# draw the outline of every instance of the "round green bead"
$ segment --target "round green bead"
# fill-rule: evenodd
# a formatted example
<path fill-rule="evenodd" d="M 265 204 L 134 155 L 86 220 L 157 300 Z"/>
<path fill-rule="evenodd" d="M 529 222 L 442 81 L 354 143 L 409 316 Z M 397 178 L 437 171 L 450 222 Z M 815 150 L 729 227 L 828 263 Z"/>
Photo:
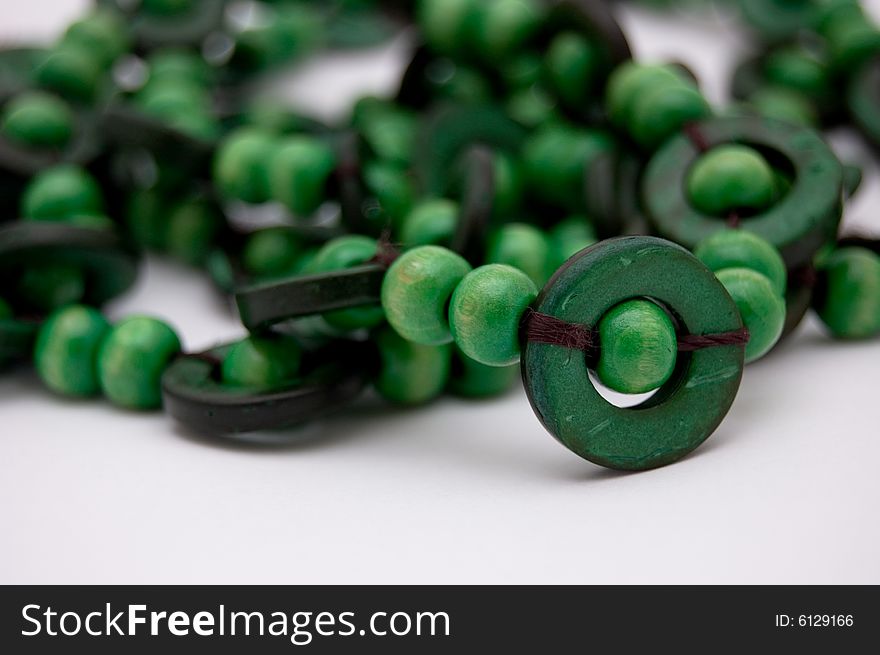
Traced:
<path fill-rule="evenodd" d="M 534 0 L 487 0 L 482 3 L 478 13 L 473 33 L 474 43 L 485 59 L 494 62 L 521 50 L 529 39 L 538 31 L 541 23 L 542 13 L 540 4 Z"/>
<path fill-rule="evenodd" d="M 101 190 L 94 178 L 81 167 L 71 164 L 61 164 L 38 173 L 31 181 L 23 192 L 21 207 L 23 217 L 28 219 L 49 220 L 64 220 L 75 215 L 103 213 L 103 204 Z"/>
<path fill-rule="evenodd" d="M 775 84 L 796 90 L 811 98 L 820 99 L 829 93 L 829 78 L 827 69 L 819 60 L 802 50 L 794 48 L 783 48 L 769 54 L 764 64 L 764 74 L 768 81 Z"/>
<path fill-rule="evenodd" d="M 376 333 L 375 338 L 381 361 L 380 371 L 375 382 L 376 389 L 384 398 L 394 403 L 404 405 L 418 405 L 427 403 L 441 394 L 449 379 L 450 375 L 452 346 L 448 344 L 434 346 L 415 343 L 403 338 L 387 325 Z"/>
<path fill-rule="evenodd" d="M 105 66 L 108 66 L 128 49 L 128 39 L 129 31 L 126 25 L 114 11 L 99 9 L 87 16 L 71 24 L 67 29 L 62 39 L 63 44 L 74 44 L 88 50 L 101 59 Z"/>
<path fill-rule="evenodd" d="M 506 102 L 505 109 L 512 119 L 530 129 L 536 129 L 541 126 L 559 121 L 555 100 L 543 89 L 539 85 L 520 90 L 512 94 Z"/>
<path fill-rule="evenodd" d="M 161 376 L 173 357 L 181 351 L 181 344 L 174 330 L 162 321 L 148 317 L 135 316 L 127 319 L 116 325 L 105 339 L 98 355 L 98 370 L 101 387 L 105 395 L 112 403 L 125 408 L 146 410 L 161 407 Z"/>
<path fill-rule="evenodd" d="M 517 160 L 505 153 L 499 151 L 495 153 L 493 162 L 494 180 L 494 193 L 492 210 L 495 217 L 506 217 L 517 209 L 522 200 L 524 182 L 523 173 Z"/>
<path fill-rule="evenodd" d="M 880 332 L 880 256 L 866 249 L 858 247 L 845 247 L 834 252 L 825 262 L 820 274 L 822 292 L 817 298 L 816 308 L 820 318 L 834 336 L 843 339 L 859 339 L 877 336 Z"/>
<path fill-rule="evenodd" d="M 284 204 L 297 216 L 309 216 L 315 212 L 325 200 L 327 183 L 336 166 L 336 156 L 331 147 L 314 138 L 306 137 L 291 137 L 286 139 L 273 156 L 269 165 L 269 187 L 272 198 Z"/>
<path fill-rule="evenodd" d="M 377 253 L 377 243 L 374 239 L 357 235 L 347 235 L 330 241 L 320 248 L 314 258 L 304 270 L 305 274 L 320 273 L 342 270 L 362 265 L 373 259 Z M 332 326 L 341 330 L 352 330 L 375 327 L 385 319 L 384 312 L 381 306 L 368 306 L 334 311 L 324 314 L 324 319 Z"/>
<path fill-rule="evenodd" d="M 711 110 L 705 99 L 696 88 L 682 81 L 678 84 L 654 88 L 633 100 L 632 119 L 629 125 L 631 136 L 642 146 L 648 148 L 656 148 L 687 124 L 710 116 Z"/>
<path fill-rule="evenodd" d="M 204 262 L 220 229 L 222 219 L 209 203 L 201 199 L 192 199 L 180 203 L 169 212 L 165 245 L 168 253 L 184 262 L 194 265 L 199 265 Z"/>
<path fill-rule="evenodd" d="M 299 240 L 290 230 L 282 228 L 270 228 L 255 232 L 248 237 L 242 252 L 242 264 L 246 272 L 257 277 L 268 278 L 280 276 L 294 272 L 299 262 L 302 251 L 302 245 Z"/>
<path fill-rule="evenodd" d="M 60 149 L 68 144 L 74 132 L 74 116 L 66 103 L 53 95 L 41 92 L 26 92 L 15 97 L 5 105 L 0 122 L 0 130 L 6 138 L 27 147 Z"/>
<path fill-rule="evenodd" d="M 44 313 L 53 311 L 60 307 L 81 301 L 85 294 L 86 286 L 86 279 L 83 271 L 75 267 L 64 265 L 45 264 L 37 266 L 33 266 L 24 271 L 18 283 L 18 293 L 34 308 Z"/>
<path fill-rule="evenodd" d="M 164 48 L 151 53 L 148 59 L 149 75 L 151 80 L 170 80 L 195 87 L 205 87 L 211 82 L 211 76 L 210 67 L 202 57 L 193 52 L 172 48 Z"/>
<path fill-rule="evenodd" d="M 295 339 L 285 336 L 270 338 L 252 336 L 233 345 L 223 360 L 221 371 L 223 383 L 230 386 L 245 387 L 251 389 L 269 390 L 283 387 L 295 380 L 299 372 L 302 354 L 301 347 Z"/>
<path fill-rule="evenodd" d="M 437 246 L 428 245 L 415 248 L 404 253 L 390 267 L 384 279 L 381 292 L 382 305 L 389 323 L 405 339 L 425 345 L 438 345 L 452 342 L 452 335 L 448 321 L 447 306 L 457 286 L 471 270 L 471 266 L 459 255 L 447 249 Z"/>
<path fill-rule="evenodd" d="M 383 229 L 390 225 L 396 229 L 400 228 L 405 217 L 415 204 L 417 194 L 414 183 L 407 170 L 396 165 L 379 161 L 367 163 L 364 168 L 364 181 L 369 193 L 375 197 L 376 205 L 366 207 L 365 214 L 372 224 Z"/>
<path fill-rule="evenodd" d="M 135 190 L 128 198 L 124 213 L 124 218 L 127 230 L 137 244 L 145 248 L 156 250 L 164 250 L 168 229 L 168 214 L 166 207 L 164 195 L 156 189 Z"/>
<path fill-rule="evenodd" d="M 776 196 L 775 179 L 773 169 L 762 155 L 751 147 L 735 144 L 714 147 L 697 160 L 688 176 L 688 192 L 690 200 L 697 209 L 708 214 L 722 216 L 731 211 L 758 211 L 768 206 Z"/>
<path fill-rule="evenodd" d="M 464 354 L 480 363 L 490 366 L 508 366 L 518 362 L 520 355 L 519 328 L 524 313 L 537 296 L 538 290 L 530 278 L 519 269 L 500 264 L 490 264 L 478 268 L 466 275 L 454 291 L 449 308 L 449 324 L 456 344 Z"/>
<path fill-rule="evenodd" d="M 477 19 L 478 3 L 473 0 L 419 0 L 417 8 L 417 18 L 426 40 L 431 47 L 440 52 L 448 54 L 454 53 L 466 47 L 469 34 L 472 30 Z"/>
<path fill-rule="evenodd" d="M 71 306 L 59 310 L 50 316 L 40 328 L 35 345 L 34 360 L 36 370 L 45 385 L 54 392 L 70 397 L 92 397 L 100 391 L 97 367 L 98 355 L 101 345 L 112 328 L 101 313 L 92 308 L 84 306 Z"/>
<path fill-rule="evenodd" d="M 566 104 L 576 107 L 583 105 L 589 97 L 596 85 L 602 59 L 599 49 L 581 34 L 573 32 L 562 32 L 553 39 L 545 57 L 545 65 L 548 77 L 552 86 Z"/>
<path fill-rule="evenodd" d="M 621 127 L 625 127 L 629 125 L 633 118 L 635 106 L 639 100 L 648 90 L 680 84 L 681 77 L 668 66 L 650 65 L 639 64 L 634 61 L 629 61 L 617 67 L 609 78 L 605 96 L 606 102 L 606 111 L 612 122 Z"/>
<path fill-rule="evenodd" d="M 456 348 L 453 351 L 452 367 L 448 387 L 450 392 L 461 397 L 479 399 L 498 396 L 509 391 L 519 377 L 521 368 L 516 364 L 509 366 L 488 366 L 471 359 Z"/>
<path fill-rule="evenodd" d="M 414 143 L 419 125 L 415 114 L 401 109 L 386 101 L 379 100 L 373 97 L 360 99 L 353 111 L 353 126 L 358 129 L 376 157 L 380 160 L 407 167 L 412 159 Z"/>
<path fill-rule="evenodd" d="M 498 229 L 490 238 L 487 251 L 486 261 L 490 263 L 505 264 L 521 270 L 539 287 L 543 286 L 552 272 L 551 251 L 548 237 L 539 229 L 531 225 L 520 223 L 511 223 Z"/>
<path fill-rule="evenodd" d="M 704 240 L 695 248 L 694 253 L 709 269 L 715 272 L 728 268 L 745 268 L 755 270 L 768 278 L 777 294 L 784 297 L 787 287 L 787 271 L 786 266 L 778 250 L 760 236 L 746 230 L 733 229 L 720 231 Z"/>
<path fill-rule="evenodd" d="M 100 61 L 94 53 L 80 46 L 72 45 L 62 45 L 54 50 L 36 70 L 36 80 L 39 85 L 73 101 L 90 103 L 96 96 L 105 72 Z"/>
<path fill-rule="evenodd" d="M 738 307 L 744 324 L 750 333 L 750 340 L 745 350 L 745 361 L 749 363 L 761 358 L 772 349 L 782 335 L 786 316 L 786 306 L 784 298 L 776 291 L 772 282 L 764 275 L 754 270 L 745 268 L 729 268 L 716 272 L 717 276 Z"/>
<path fill-rule="evenodd" d="M 598 330 L 601 349 L 596 371 L 600 382 L 620 393 L 633 394 L 646 393 L 660 387 L 668 381 L 674 372 L 677 358 L 677 337 L 674 325 L 666 312 L 655 303 L 645 300 L 631 300 L 617 305 L 605 314 L 599 323 Z"/>
<path fill-rule="evenodd" d="M 186 113 L 204 115 L 209 114 L 211 107 L 211 100 L 207 91 L 201 86 L 179 79 L 170 78 L 166 79 L 152 78 L 147 83 L 137 94 L 137 102 L 143 111 L 157 117 L 172 121 L 179 118 L 181 114 Z"/>
<path fill-rule="evenodd" d="M 227 136 L 220 145 L 215 156 L 213 170 L 213 180 L 221 194 L 226 197 L 250 203 L 261 203 L 269 199 L 269 162 L 275 152 L 277 137 L 270 132 L 258 128 L 246 127 L 237 130 Z"/>
<path fill-rule="evenodd" d="M 402 242 L 408 247 L 427 245 L 439 245 L 448 246 L 456 229 L 459 218 L 459 208 L 456 202 L 446 199 L 436 199 L 425 201 L 414 207 L 404 220 L 400 234 Z"/>
<path fill-rule="evenodd" d="M 818 116 L 814 105 L 799 92 L 782 87 L 772 86 L 766 86 L 759 89 L 750 96 L 748 102 L 760 115 L 797 125 L 808 127 L 814 127 L 818 125 Z"/>
<path fill-rule="evenodd" d="M 544 62 L 538 54 L 528 52 L 514 56 L 509 62 L 502 61 L 498 62 L 500 74 L 504 82 L 506 88 L 519 91 L 530 88 L 542 81 Z"/>
<path fill-rule="evenodd" d="M 550 253 L 549 258 L 550 268 L 553 272 L 557 269 L 571 257 L 585 248 L 594 245 L 598 241 L 595 230 L 589 220 L 583 216 L 572 216 L 562 221 L 552 228 L 549 233 Z"/>

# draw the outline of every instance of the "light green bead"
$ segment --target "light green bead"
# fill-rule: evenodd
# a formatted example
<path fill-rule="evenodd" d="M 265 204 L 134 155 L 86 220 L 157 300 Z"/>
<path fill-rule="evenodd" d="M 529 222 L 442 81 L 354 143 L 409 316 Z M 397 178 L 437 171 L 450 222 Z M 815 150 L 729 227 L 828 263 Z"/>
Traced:
<path fill-rule="evenodd" d="M 419 0 L 417 8 L 418 23 L 424 34 L 429 45 L 438 52 L 449 54 L 459 51 L 466 47 L 470 33 L 474 28 L 479 5 L 475 0 Z"/>
<path fill-rule="evenodd" d="M 415 184 L 408 171 L 394 164 L 376 161 L 367 163 L 364 168 L 364 181 L 369 193 L 375 197 L 376 205 L 366 208 L 365 213 L 370 222 L 381 229 L 385 229 L 390 225 L 395 229 L 399 230 L 405 217 L 415 204 L 417 195 Z"/>
<path fill-rule="evenodd" d="M 835 337 L 843 339 L 859 339 L 877 336 L 880 332 L 880 256 L 866 249 L 857 247 L 845 247 L 836 251 L 828 258 L 820 272 L 821 292 L 817 298 L 816 307 L 820 318 Z"/>
<path fill-rule="evenodd" d="M 488 61 L 496 62 L 521 50 L 529 39 L 537 32 L 540 27 L 543 12 L 539 3 L 534 0 L 484 0 L 478 14 L 473 35 L 475 46 Z"/>
<path fill-rule="evenodd" d="M 144 410 L 161 407 L 161 377 L 170 362 L 181 350 L 181 344 L 174 330 L 165 323 L 153 318 L 137 316 L 126 319 L 116 325 L 105 339 L 98 355 L 98 367 L 100 383 L 104 394 L 113 403 L 124 408 Z"/>
<path fill-rule="evenodd" d="M 178 79 L 154 79 L 149 80 L 145 86 L 138 92 L 136 99 L 141 109 L 145 112 L 168 121 L 174 121 L 186 113 L 190 114 L 207 115 L 211 109 L 211 99 L 209 93 L 201 86 Z"/>
<path fill-rule="evenodd" d="M 765 86 L 758 90 L 749 97 L 749 103 L 760 115 L 793 124 L 808 127 L 816 127 L 818 123 L 818 118 L 815 106 L 800 93 L 783 87 L 771 86 Z"/>
<path fill-rule="evenodd" d="M 562 221 L 552 228 L 549 233 L 550 253 L 549 257 L 550 269 L 554 272 L 573 255 L 588 247 L 597 243 L 597 237 L 593 226 L 585 216 L 572 216 Z"/>
<path fill-rule="evenodd" d="M 596 371 L 601 382 L 616 392 L 629 394 L 646 393 L 660 387 L 668 381 L 675 369 L 677 357 L 677 337 L 674 325 L 666 312 L 655 303 L 645 300 L 631 300 L 620 304 L 608 311 L 600 321 L 598 328 L 600 344 L 600 354 Z"/>
<path fill-rule="evenodd" d="M 452 342 L 447 312 L 447 305 L 457 286 L 471 270 L 471 266 L 459 255 L 444 248 L 428 245 L 410 250 L 401 255 L 387 271 L 381 290 L 382 304 L 388 321 L 397 332 L 407 340 L 426 345 L 437 345 Z"/>
<path fill-rule="evenodd" d="M 543 286 L 552 272 L 551 250 L 548 238 L 542 231 L 531 225 L 520 223 L 511 223 L 501 227 L 490 237 L 487 251 L 486 262 L 491 263 L 506 264 L 522 271 L 539 287 Z"/>
<path fill-rule="evenodd" d="M 81 19 L 71 24 L 67 29 L 62 39 L 63 44 L 74 44 L 89 50 L 102 60 L 105 66 L 108 66 L 128 49 L 129 43 L 129 30 L 117 13 L 111 10 L 98 9 Z"/>
<path fill-rule="evenodd" d="M 302 353 L 299 343 L 291 337 L 281 336 L 270 338 L 252 336 L 237 343 L 231 348 L 224 358 L 221 369 L 223 384 L 260 390 L 269 390 L 283 387 L 295 380 L 299 372 Z"/>
<path fill-rule="evenodd" d="M 415 114 L 397 107 L 391 103 L 371 97 L 361 98 L 354 108 L 352 124 L 361 134 L 377 159 L 401 166 L 408 166 L 412 159 L 419 123 Z"/>
<path fill-rule="evenodd" d="M 269 185 L 272 198 L 284 204 L 296 216 L 311 216 L 327 198 L 326 193 L 327 184 L 336 166 L 336 156 L 331 147 L 317 139 L 309 137 L 288 137 L 276 151 L 269 166 Z"/>
<path fill-rule="evenodd" d="M 405 246 L 410 247 L 426 245 L 439 245 L 448 246 L 454 234 L 459 218 L 459 208 L 457 203 L 447 199 L 426 200 L 414 207 L 404 220 L 400 234 L 400 238 Z"/>
<path fill-rule="evenodd" d="M 602 59 L 599 49 L 581 34 L 574 32 L 563 32 L 555 37 L 550 46 L 545 58 L 546 71 L 553 88 L 567 105 L 580 107 L 587 101 L 596 85 Z"/>
<path fill-rule="evenodd" d="M 433 345 L 418 344 L 403 338 L 387 325 L 378 331 L 375 336 L 381 360 L 380 370 L 375 383 L 376 390 L 386 399 L 394 403 L 404 405 L 419 405 L 427 403 L 441 394 L 449 379 L 450 373 L 452 348 L 451 344 Z"/>
<path fill-rule="evenodd" d="M 711 215 L 722 216 L 732 211 L 756 212 L 768 206 L 777 195 L 773 169 L 762 155 L 751 147 L 735 144 L 714 147 L 699 158 L 688 175 L 688 192 L 690 200 L 697 209 Z"/>
<path fill-rule="evenodd" d="M 61 164 L 45 170 L 37 174 L 24 190 L 21 205 L 22 216 L 27 219 L 50 220 L 64 220 L 74 215 L 103 213 L 103 202 L 100 188 L 94 178 L 81 167 L 71 164 Z"/>
<path fill-rule="evenodd" d="M 784 298 L 776 291 L 772 282 L 764 275 L 751 269 L 741 268 L 729 268 L 716 272 L 716 276 L 727 290 L 739 309 L 744 324 L 750 334 L 750 340 L 745 350 L 745 358 L 747 363 L 755 361 L 770 351 L 782 335 L 786 316 L 786 306 Z"/>
<path fill-rule="evenodd" d="M 173 48 L 165 48 L 151 52 L 148 61 L 150 80 L 170 80 L 195 87 L 207 87 L 211 81 L 211 72 L 209 66 L 203 57 L 191 51 Z"/>
<path fill-rule="evenodd" d="M 639 99 L 648 91 L 652 89 L 672 85 L 677 85 L 681 80 L 680 76 L 668 66 L 638 64 L 634 61 L 629 61 L 617 67 L 612 73 L 609 79 L 605 95 L 606 101 L 606 111 L 612 122 L 621 127 L 626 127 L 632 122 L 635 107 Z"/>
<path fill-rule="evenodd" d="M 34 308 L 44 313 L 53 311 L 63 306 L 79 302 L 84 298 L 86 287 L 86 279 L 82 269 L 70 266 L 57 264 L 44 264 L 33 266 L 24 271 L 18 283 L 18 293 Z"/>
<path fill-rule="evenodd" d="M 452 367 L 449 383 L 449 392 L 465 398 L 483 399 L 501 395 L 510 390 L 520 375 L 520 368 L 518 364 L 501 367 L 484 365 L 464 355 L 459 349 L 455 348 L 453 352 Z"/>
<path fill-rule="evenodd" d="M 449 308 L 449 322 L 456 345 L 465 355 L 485 365 L 502 367 L 511 365 L 519 361 L 520 355 L 519 327 L 524 313 L 537 296 L 538 290 L 530 278 L 518 269 L 500 264 L 489 264 L 476 269 L 464 277 L 455 290 Z"/>
<path fill-rule="evenodd" d="M 256 277 L 269 278 L 292 273 L 295 269 L 302 253 L 302 245 L 299 240 L 290 230 L 282 228 L 271 228 L 258 231 L 248 236 L 242 254 L 242 264 L 246 272 Z"/>
<path fill-rule="evenodd" d="M 656 148 L 671 136 L 681 130 L 686 124 L 708 117 L 712 111 L 705 99 L 696 88 L 681 81 L 680 83 L 651 89 L 634 100 L 629 130 L 632 137 L 642 146 L 648 148 Z"/>
<path fill-rule="evenodd" d="M 766 276 L 771 282 L 776 293 L 781 296 L 785 295 L 787 287 L 787 271 L 785 263 L 777 249 L 761 237 L 747 230 L 731 229 L 718 232 L 704 240 L 695 248 L 694 253 L 710 270 L 717 272 L 726 268 L 746 268 L 754 270 Z"/>
<path fill-rule="evenodd" d="M 788 47 L 772 52 L 767 57 L 764 64 L 764 74 L 768 81 L 800 92 L 811 98 L 818 99 L 822 98 L 829 93 L 829 76 L 827 68 L 817 59 L 802 49 Z"/>
<path fill-rule="evenodd" d="M 100 391 L 97 367 L 98 354 L 103 341 L 110 331 L 110 326 L 101 313 L 90 307 L 76 305 L 64 308 L 51 315 L 41 326 L 37 336 L 34 353 L 35 368 L 41 379 L 50 390 L 66 396 L 79 397 L 92 397 Z"/>
<path fill-rule="evenodd" d="M 46 93 L 33 91 L 20 94 L 6 104 L 0 119 L 0 130 L 5 137 L 14 142 L 26 147 L 61 149 L 69 143 L 74 132 L 74 117 L 68 105 L 61 99 Z"/>
<path fill-rule="evenodd" d="M 270 132 L 259 128 L 245 127 L 230 133 L 221 143 L 215 156 L 213 170 L 213 180 L 218 190 L 223 196 L 249 203 L 261 203 L 269 200 L 269 164 L 276 150 L 277 137 Z"/>
<path fill-rule="evenodd" d="M 169 214 L 165 242 L 167 253 L 189 264 L 198 265 L 204 262 L 221 227 L 221 219 L 215 208 L 203 199 L 191 199 L 180 203 L 172 209 Z"/>
<path fill-rule="evenodd" d="M 510 96 L 505 105 L 505 109 L 512 119 L 530 129 L 536 129 L 543 125 L 559 121 L 555 99 L 548 94 L 541 86 L 535 85 L 529 88 L 518 90 Z"/>
<path fill-rule="evenodd" d="M 36 70 L 36 80 L 39 85 L 73 101 L 89 103 L 95 99 L 105 73 L 102 63 L 93 52 L 77 45 L 61 45 L 51 52 Z"/>
<path fill-rule="evenodd" d="M 331 240 L 322 247 L 304 271 L 308 274 L 343 270 L 365 264 L 377 255 L 377 242 L 371 238 L 355 235 L 348 235 Z M 384 312 L 381 306 L 368 306 L 334 311 L 324 314 L 324 319 L 332 326 L 341 330 L 352 330 L 375 327 L 384 320 Z"/>

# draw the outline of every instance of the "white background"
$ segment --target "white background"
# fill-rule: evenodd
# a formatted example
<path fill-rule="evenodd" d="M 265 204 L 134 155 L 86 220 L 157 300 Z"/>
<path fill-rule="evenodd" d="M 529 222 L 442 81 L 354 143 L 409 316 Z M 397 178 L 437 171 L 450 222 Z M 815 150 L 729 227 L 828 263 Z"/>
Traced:
<path fill-rule="evenodd" d="M 566 451 L 541 429 L 520 389 L 497 402 L 471 403 L 448 399 L 422 410 L 396 411 L 374 403 L 303 432 L 301 445 L 266 451 L 226 446 L 189 436 L 164 415 L 123 412 L 102 401 L 68 402 L 51 396 L 27 375 L 0 377 L 0 582 L 7 583 L 801 583 L 880 583 L 880 408 L 880 342 L 851 344 L 830 342 L 812 320 L 772 356 L 748 369 L 732 412 L 708 444 L 677 465 L 642 474 L 620 474 L 600 469 Z M 662 15 L 629 9 L 620 14 L 639 58 L 679 58 L 693 66 L 713 101 L 723 102 L 731 65 L 747 46 L 737 25 L 719 16 Z M 138 311 L 165 317 L 178 328 L 188 349 L 202 348 L 244 333 L 201 276 L 168 262 L 149 261 L 134 292 L 110 309 L 114 318 Z M 292 85 L 290 95 L 309 107 L 339 113 L 356 93 L 352 83 L 375 91 L 392 88 L 402 49 L 400 43 L 373 58 L 357 57 L 308 66 Z M 88 4 L 76 0 L 2 2 L 0 40 L 49 39 Z M 847 223 L 879 231 L 880 177 L 872 164 L 865 187 L 847 211 Z M 859 160 L 869 155 L 844 136 L 842 152 Z"/>

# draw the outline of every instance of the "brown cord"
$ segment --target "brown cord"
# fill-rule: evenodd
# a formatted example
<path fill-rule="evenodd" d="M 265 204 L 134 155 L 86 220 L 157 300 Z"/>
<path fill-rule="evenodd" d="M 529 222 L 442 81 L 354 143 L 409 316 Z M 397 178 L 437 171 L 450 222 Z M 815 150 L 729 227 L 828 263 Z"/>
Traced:
<path fill-rule="evenodd" d="M 394 263 L 401 253 L 399 244 L 396 244 L 391 241 L 391 235 L 390 230 L 384 230 L 377 241 L 377 250 L 376 254 L 370 261 L 370 263 L 376 263 L 388 269 Z"/>
<path fill-rule="evenodd" d="M 682 131 L 696 149 L 701 153 L 707 152 L 710 148 L 709 142 L 695 123 L 688 123 L 683 126 Z"/>

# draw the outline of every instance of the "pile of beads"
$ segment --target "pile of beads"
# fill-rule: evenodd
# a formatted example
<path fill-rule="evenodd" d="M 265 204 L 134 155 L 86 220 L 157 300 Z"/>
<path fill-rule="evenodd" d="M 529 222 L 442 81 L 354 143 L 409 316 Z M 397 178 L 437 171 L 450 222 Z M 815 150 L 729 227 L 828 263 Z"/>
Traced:
<path fill-rule="evenodd" d="M 257 17 L 236 15 L 235 2 L 143 2 L 118 5 L 107 0 L 47 49 L 0 51 L 0 204 L 22 218 L 0 225 L 0 265 L 5 281 L 0 305 L 0 366 L 30 361 L 49 390 L 69 398 L 102 395 L 120 408 L 165 410 L 189 427 L 227 437 L 300 424 L 344 407 L 370 386 L 392 404 L 423 405 L 447 391 L 467 397 L 489 397 L 509 390 L 520 371 L 532 406 L 548 431 L 573 452 L 602 466 L 637 471 L 676 462 L 708 438 L 726 415 L 738 390 L 744 365 L 766 356 L 814 308 L 833 336 L 852 340 L 880 336 L 880 248 L 876 239 L 839 236 L 845 201 L 858 187 L 859 170 L 844 166 L 816 131 L 851 118 L 876 142 L 880 32 L 852 0 L 741 0 L 742 15 L 767 46 L 738 69 L 733 86 L 738 106 L 712 108 L 689 70 L 677 63 L 637 63 L 606 4 L 597 0 L 422 0 L 418 3 L 278 0 L 255 3 Z M 249 83 L 320 48 L 356 47 L 382 42 L 409 22 L 420 38 L 394 99 L 360 99 L 346 120 L 329 126 L 256 94 Z M 138 251 L 155 250 L 206 270 L 221 293 L 232 295 L 249 337 L 199 353 L 184 353 L 174 328 L 152 317 L 134 316 L 111 325 L 98 308 L 132 284 Z M 632 409 L 603 398 L 601 386 L 622 394 L 651 394 Z M 270 214 L 274 222 L 257 226 L 255 216 Z"/>

